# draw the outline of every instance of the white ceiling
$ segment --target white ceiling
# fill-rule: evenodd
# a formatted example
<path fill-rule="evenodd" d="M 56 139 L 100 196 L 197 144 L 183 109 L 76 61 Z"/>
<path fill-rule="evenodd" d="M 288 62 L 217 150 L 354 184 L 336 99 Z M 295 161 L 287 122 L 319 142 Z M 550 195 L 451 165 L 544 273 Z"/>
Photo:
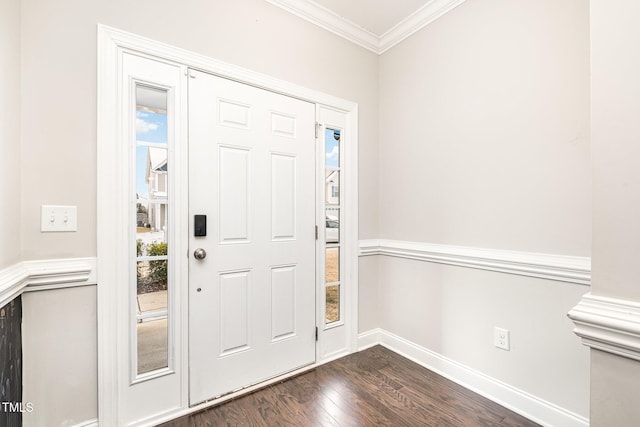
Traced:
<path fill-rule="evenodd" d="M 343 18 L 350 21 L 368 31 L 380 37 L 399 23 L 422 7 L 431 2 L 431 0 L 315 0 L 316 3 L 332 11 Z"/>
<path fill-rule="evenodd" d="M 442 16 L 467 0 L 266 0 L 266 1 L 376 53 L 380 54 Z"/>

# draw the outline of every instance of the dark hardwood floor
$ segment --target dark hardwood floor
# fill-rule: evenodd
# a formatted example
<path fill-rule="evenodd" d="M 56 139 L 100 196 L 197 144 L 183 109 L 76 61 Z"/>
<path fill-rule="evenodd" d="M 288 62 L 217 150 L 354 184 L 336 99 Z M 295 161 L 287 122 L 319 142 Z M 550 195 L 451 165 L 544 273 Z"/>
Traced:
<path fill-rule="evenodd" d="M 537 424 L 434 373 L 380 346 L 376 346 L 319 367 L 311 371 L 212 408 L 163 424 L 162 427 L 213 426 L 450 426 L 537 426 Z"/>

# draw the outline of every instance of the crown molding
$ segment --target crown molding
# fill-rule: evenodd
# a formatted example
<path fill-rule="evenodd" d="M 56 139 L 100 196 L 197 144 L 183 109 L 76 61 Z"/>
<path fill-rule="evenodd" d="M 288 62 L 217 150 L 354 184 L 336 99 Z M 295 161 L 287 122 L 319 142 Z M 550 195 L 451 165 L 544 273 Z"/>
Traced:
<path fill-rule="evenodd" d="M 390 240 L 360 240 L 360 256 L 381 255 L 418 260 L 506 273 L 585 285 L 589 285 L 591 280 L 591 258 L 562 255 L 535 253 L 435 244 L 428 243 Z"/>
<path fill-rule="evenodd" d="M 575 324 L 574 333 L 582 338 L 583 344 L 592 348 L 620 356 L 640 361 L 640 303 L 633 301 L 598 296 L 587 293 L 581 300 L 567 315 Z"/>
<path fill-rule="evenodd" d="M 432 0 L 379 37 L 378 54 L 381 54 L 433 22 L 466 1 L 467 0 Z"/>
<path fill-rule="evenodd" d="M 268 2 L 350 41 L 377 54 L 381 54 L 439 18 L 467 0 L 432 0 L 386 32 L 379 36 L 340 16 L 334 12 L 310 0 L 265 0 Z"/>
<path fill-rule="evenodd" d="M 333 33 L 373 52 L 379 53 L 379 37 L 375 34 L 364 29 L 351 21 L 344 18 L 332 11 L 310 0 L 265 0 L 268 2 Z"/>

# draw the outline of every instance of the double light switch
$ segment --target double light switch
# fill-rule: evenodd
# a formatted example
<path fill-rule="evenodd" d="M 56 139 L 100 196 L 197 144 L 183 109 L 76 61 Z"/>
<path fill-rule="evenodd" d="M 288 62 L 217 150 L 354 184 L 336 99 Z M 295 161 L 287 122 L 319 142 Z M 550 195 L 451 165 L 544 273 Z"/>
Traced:
<path fill-rule="evenodd" d="M 73 232 L 77 231 L 77 206 L 64 206 L 42 205 L 41 216 L 41 232 Z"/>

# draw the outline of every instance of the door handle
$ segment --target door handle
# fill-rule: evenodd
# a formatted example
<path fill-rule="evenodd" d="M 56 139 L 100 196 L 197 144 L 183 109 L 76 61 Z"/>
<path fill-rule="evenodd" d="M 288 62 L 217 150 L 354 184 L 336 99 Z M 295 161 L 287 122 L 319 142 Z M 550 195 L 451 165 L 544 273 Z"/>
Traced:
<path fill-rule="evenodd" d="M 207 255 L 206 251 L 202 248 L 199 248 L 194 251 L 194 257 L 199 260 L 201 260 L 205 259 Z"/>

